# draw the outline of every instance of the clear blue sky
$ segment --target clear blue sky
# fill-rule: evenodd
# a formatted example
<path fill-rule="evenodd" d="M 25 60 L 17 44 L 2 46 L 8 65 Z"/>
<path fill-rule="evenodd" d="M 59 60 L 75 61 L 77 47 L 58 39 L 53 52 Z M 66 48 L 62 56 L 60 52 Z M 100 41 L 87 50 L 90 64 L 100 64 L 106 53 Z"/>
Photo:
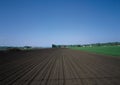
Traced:
<path fill-rule="evenodd" d="M 120 0 L 0 0 L 0 46 L 5 46 L 3 45 L 12 46 L 22 46 L 26 45 L 37 46 L 51 46 L 51 44 L 79 44 L 90 43 L 105 42 L 109 42 L 120 41 Z"/>

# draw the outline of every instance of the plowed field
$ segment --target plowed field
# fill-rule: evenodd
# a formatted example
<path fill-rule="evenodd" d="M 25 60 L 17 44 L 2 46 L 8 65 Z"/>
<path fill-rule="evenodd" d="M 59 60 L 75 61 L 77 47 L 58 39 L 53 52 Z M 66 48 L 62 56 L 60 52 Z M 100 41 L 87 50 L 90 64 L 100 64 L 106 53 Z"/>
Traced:
<path fill-rule="evenodd" d="M 28 51 L 12 52 L 0 52 L 0 85 L 120 85 L 120 58 L 118 58 L 106 56 L 95 54 L 79 51 L 61 48 L 62 49 L 45 49 Z"/>

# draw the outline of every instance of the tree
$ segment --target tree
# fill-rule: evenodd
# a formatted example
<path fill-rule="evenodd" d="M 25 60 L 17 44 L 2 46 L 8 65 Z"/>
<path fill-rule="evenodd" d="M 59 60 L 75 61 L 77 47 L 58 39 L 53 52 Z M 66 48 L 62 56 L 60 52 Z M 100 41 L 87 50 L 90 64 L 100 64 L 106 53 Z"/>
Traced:
<path fill-rule="evenodd" d="M 56 48 L 57 46 L 54 44 L 52 44 L 52 48 Z"/>

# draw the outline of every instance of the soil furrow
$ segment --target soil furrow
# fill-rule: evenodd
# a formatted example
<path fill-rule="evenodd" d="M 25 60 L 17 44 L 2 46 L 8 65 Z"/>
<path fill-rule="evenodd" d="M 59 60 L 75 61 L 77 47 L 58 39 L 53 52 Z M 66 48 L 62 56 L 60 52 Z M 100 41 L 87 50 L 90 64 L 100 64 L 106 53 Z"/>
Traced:
<path fill-rule="evenodd" d="M 47 49 L 44 49 L 18 52 L 10 52 L 0 53 L 1 57 L 0 56 L 0 60 L 2 60 L 0 67 L 0 85 L 120 85 L 120 59 L 107 56 L 99 55 L 81 51 L 72 50 L 65 48 L 51 48 Z"/>

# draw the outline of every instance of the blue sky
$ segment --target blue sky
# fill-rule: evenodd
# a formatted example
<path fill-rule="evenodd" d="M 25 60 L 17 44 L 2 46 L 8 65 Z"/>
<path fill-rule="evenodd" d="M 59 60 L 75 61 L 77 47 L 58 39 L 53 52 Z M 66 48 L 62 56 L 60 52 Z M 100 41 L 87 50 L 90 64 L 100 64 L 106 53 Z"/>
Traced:
<path fill-rule="evenodd" d="M 0 0 L 0 46 L 5 46 L 3 45 L 12 46 L 22 46 L 26 45 L 37 46 L 51 46 L 51 44 L 83 44 L 90 43 L 105 42 L 109 42 L 120 41 L 120 0 Z"/>

